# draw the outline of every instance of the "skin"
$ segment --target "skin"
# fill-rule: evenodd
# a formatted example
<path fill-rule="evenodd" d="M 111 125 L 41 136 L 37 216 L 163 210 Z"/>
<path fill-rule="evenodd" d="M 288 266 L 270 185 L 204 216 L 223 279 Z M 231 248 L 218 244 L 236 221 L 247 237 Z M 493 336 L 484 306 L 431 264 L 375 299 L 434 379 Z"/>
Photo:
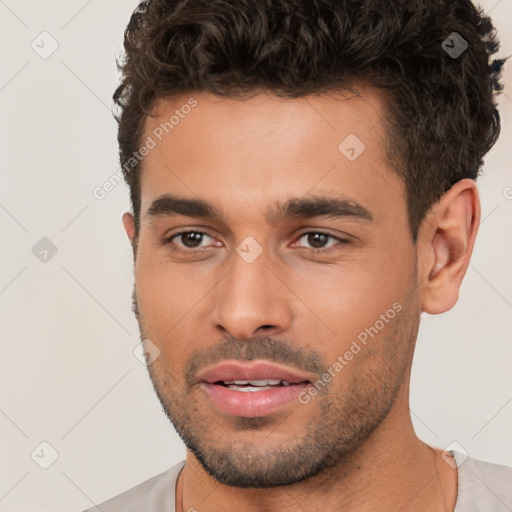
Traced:
<path fill-rule="evenodd" d="M 162 353 L 147 369 L 163 407 L 187 446 L 186 464 L 179 477 L 176 490 L 176 511 L 209 512 L 230 510 L 257 511 L 316 510 L 329 511 L 453 511 L 457 494 L 457 471 L 441 458 L 442 450 L 422 443 L 415 434 L 409 409 L 410 372 L 421 312 L 439 314 L 453 307 L 470 258 L 480 217 L 479 197 L 473 180 L 462 180 L 451 188 L 425 217 L 414 245 L 408 222 L 404 183 L 390 167 L 385 154 L 386 134 L 380 120 L 385 114 L 385 100 L 376 90 L 360 85 L 361 96 L 338 93 L 290 100 L 263 93 L 248 99 L 221 98 L 202 91 L 160 100 L 146 122 L 144 139 L 192 96 L 199 104 L 145 156 L 141 176 L 141 221 L 137 237 L 131 212 L 123 214 L 123 224 L 134 249 L 136 298 L 141 339 L 150 339 Z M 308 374 L 314 382 L 349 349 L 353 340 L 396 303 L 403 307 L 329 383 L 328 387 L 305 404 L 294 402 L 265 417 L 248 419 L 226 414 L 212 404 L 193 377 L 199 371 L 222 359 L 285 361 L 284 366 Z M 371 211 L 372 222 L 350 217 L 286 218 L 270 223 L 266 213 L 278 202 L 314 195 L 349 198 Z M 179 215 L 147 215 L 151 202 L 166 193 L 210 202 L 223 213 L 223 220 Z M 349 161 L 337 147 L 352 132 L 367 146 L 355 161 Z M 251 264 L 244 260 L 235 250 L 250 235 L 263 251 Z M 207 233 L 198 240 L 170 236 L 186 230 Z M 332 235 L 316 241 L 304 234 L 312 232 Z"/>

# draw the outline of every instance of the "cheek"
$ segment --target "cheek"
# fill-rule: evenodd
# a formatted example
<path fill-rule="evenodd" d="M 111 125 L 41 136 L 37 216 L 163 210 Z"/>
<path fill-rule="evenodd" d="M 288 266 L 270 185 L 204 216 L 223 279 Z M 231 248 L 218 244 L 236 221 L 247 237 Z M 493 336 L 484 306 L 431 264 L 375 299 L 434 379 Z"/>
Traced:
<path fill-rule="evenodd" d="M 140 324 L 145 336 L 152 340 L 160 348 L 161 356 L 155 363 L 155 371 L 161 365 L 169 371 L 174 372 L 188 361 L 192 353 L 203 341 L 200 336 L 200 329 L 198 329 L 197 318 L 201 313 L 205 303 L 205 298 L 213 284 L 194 269 L 194 265 L 183 265 L 171 264 L 167 261 L 161 261 L 163 251 L 157 254 L 141 250 L 135 268 L 135 277 Z"/>
<path fill-rule="evenodd" d="M 141 333 L 145 338 L 149 338 L 160 350 L 159 356 L 150 366 L 154 378 L 165 388 L 167 381 L 171 386 L 175 385 L 175 379 L 171 377 L 181 368 L 189 355 L 187 341 L 187 323 L 191 320 L 188 314 L 192 307 L 187 301 L 187 294 L 179 290 L 179 283 L 158 271 L 154 266 L 143 264 L 141 259 L 141 264 L 137 265 L 135 276 Z"/>
<path fill-rule="evenodd" d="M 198 295 L 203 294 L 198 277 L 187 265 L 172 264 L 163 249 L 141 244 L 135 268 L 135 279 L 139 308 L 141 313 L 152 328 L 164 324 L 168 329 L 178 322 L 193 306 L 199 300 Z"/>
<path fill-rule="evenodd" d="M 302 330 L 319 342 L 323 348 L 334 354 L 342 353 L 349 348 L 353 340 L 369 338 L 368 330 L 373 334 L 378 330 L 378 338 L 390 331 L 404 307 L 404 303 L 410 300 L 409 290 L 414 286 L 414 266 L 409 262 L 399 262 L 391 251 L 380 255 L 376 252 L 371 256 L 358 258 L 335 265 L 318 265 L 314 271 L 302 271 L 299 278 L 294 280 L 294 292 L 303 302 L 305 306 L 303 317 L 299 322 Z"/>

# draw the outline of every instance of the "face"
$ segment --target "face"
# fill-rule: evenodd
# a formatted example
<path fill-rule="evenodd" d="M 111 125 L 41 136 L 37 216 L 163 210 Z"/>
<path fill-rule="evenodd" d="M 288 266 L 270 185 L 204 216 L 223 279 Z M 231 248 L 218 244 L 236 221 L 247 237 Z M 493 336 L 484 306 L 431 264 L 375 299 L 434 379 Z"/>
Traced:
<path fill-rule="evenodd" d="M 386 135 L 380 120 L 385 115 L 383 99 L 372 89 L 362 89 L 362 95 L 327 95 L 289 100 L 262 94 L 243 100 L 222 98 L 202 92 L 162 100 L 146 123 L 144 141 L 150 136 L 156 143 L 144 158 L 141 180 L 141 215 L 135 267 L 135 292 L 141 336 L 150 352 L 157 346 L 161 353 L 147 368 L 162 406 L 191 453 L 211 476 L 224 484 L 241 487 L 266 487 L 295 483 L 340 463 L 363 444 L 395 407 L 397 395 L 407 382 L 420 315 L 416 278 L 416 252 L 408 224 L 404 184 L 386 163 Z M 133 236 L 132 218 L 125 215 L 125 228 Z M 161 128 L 174 114 L 173 127 Z"/>

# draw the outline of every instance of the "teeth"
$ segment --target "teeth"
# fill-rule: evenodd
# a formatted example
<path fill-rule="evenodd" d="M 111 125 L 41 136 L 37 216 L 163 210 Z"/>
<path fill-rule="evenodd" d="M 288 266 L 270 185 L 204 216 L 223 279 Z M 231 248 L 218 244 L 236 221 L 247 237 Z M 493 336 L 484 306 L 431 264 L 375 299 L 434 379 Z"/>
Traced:
<path fill-rule="evenodd" d="M 284 387 L 285 386 L 291 386 L 293 383 L 286 381 L 288 380 L 273 379 L 267 379 L 263 380 L 226 380 L 222 382 L 228 386 L 234 385 L 237 386 L 246 386 L 249 384 L 252 386 L 260 387 L 277 386 L 282 383 Z"/>
<path fill-rule="evenodd" d="M 262 390 L 272 389 L 272 387 L 270 386 L 253 386 L 255 387 L 250 386 L 246 386 L 228 385 L 227 387 L 230 389 L 245 392 L 258 392 Z"/>
<path fill-rule="evenodd" d="M 252 380 L 248 382 L 253 386 L 267 386 L 271 384 L 272 383 L 268 380 Z M 280 381 L 277 381 L 277 383 L 278 385 Z"/>

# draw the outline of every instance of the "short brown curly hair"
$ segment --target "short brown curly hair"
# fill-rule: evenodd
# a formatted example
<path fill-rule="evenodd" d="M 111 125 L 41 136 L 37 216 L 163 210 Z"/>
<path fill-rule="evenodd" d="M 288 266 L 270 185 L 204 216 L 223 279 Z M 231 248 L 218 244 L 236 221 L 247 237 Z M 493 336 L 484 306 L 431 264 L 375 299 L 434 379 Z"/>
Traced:
<path fill-rule="evenodd" d="M 124 58 L 116 63 L 123 77 L 112 98 L 121 111 L 117 115 L 120 164 L 129 188 L 137 238 L 140 219 L 140 163 L 133 165 L 133 155 L 140 148 L 146 118 L 158 99 L 189 91 L 207 91 L 225 97 L 247 97 L 263 91 L 290 98 L 350 88 L 359 81 L 388 91 L 386 127 L 390 163 L 406 185 L 409 219 L 413 240 L 426 213 L 454 183 L 465 178 L 476 179 L 480 172 L 484 156 L 498 139 L 501 121 L 496 107 L 496 94 L 501 91 L 500 76 L 504 60 L 491 60 L 499 45 L 491 19 L 467 0 L 149 0 L 141 2 L 132 15 L 124 35 Z M 459 56 L 448 51 L 455 46 L 455 40 L 463 51 Z"/>

